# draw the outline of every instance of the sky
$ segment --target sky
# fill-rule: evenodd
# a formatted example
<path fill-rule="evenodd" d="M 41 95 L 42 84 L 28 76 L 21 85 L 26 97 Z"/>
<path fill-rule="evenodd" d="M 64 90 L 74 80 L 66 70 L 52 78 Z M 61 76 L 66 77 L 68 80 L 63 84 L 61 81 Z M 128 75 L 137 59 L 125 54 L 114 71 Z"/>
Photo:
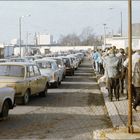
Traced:
<path fill-rule="evenodd" d="M 29 35 L 29 42 L 33 42 L 33 37 L 35 33 L 49 33 L 53 35 L 55 41 L 57 41 L 61 35 L 65 35 L 73 33 L 80 34 L 84 28 L 89 26 L 93 28 L 95 35 L 103 35 L 104 31 L 103 24 L 106 24 L 106 32 L 112 32 L 117 33 L 121 25 L 121 11 L 122 15 L 123 35 L 127 33 L 128 13 L 127 15 L 128 9 L 128 1 L 0 1 L 0 42 L 9 43 L 14 38 L 19 38 L 19 19 L 22 15 L 26 17 L 22 18 L 21 25 L 22 33 L 21 31 L 22 36 L 22 40 L 26 41 L 27 32 Z M 140 23 L 140 1 L 133 1 L 132 10 L 132 23 Z M 30 17 L 24 15 L 29 15 L 30 13 Z"/>

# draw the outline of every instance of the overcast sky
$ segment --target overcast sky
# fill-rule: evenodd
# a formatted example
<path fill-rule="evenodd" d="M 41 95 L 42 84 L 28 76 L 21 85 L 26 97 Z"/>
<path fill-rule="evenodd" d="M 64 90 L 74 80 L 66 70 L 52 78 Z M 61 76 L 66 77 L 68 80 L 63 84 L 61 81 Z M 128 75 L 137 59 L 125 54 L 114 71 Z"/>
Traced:
<path fill-rule="evenodd" d="M 103 24 L 106 23 L 108 28 L 107 32 L 113 31 L 116 32 L 119 30 L 121 21 L 120 18 L 120 13 L 122 10 L 123 18 L 123 32 L 127 32 L 127 28 L 128 16 L 127 12 L 128 8 L 128 1 L 0 1 L 0 42 L 8 43 L 14 38 L 19 38 L 19 17 L 26 15 L 31 14 L 31 16 L 22 18 L 22 38 L 25 42 L 27 32 L 31 33 L 29 37 L 30 40 L 33 40 L 33 36 L 35 33 L 50 33 L 54 36 L 54 40 L 57 40 L 61 34 L 67 35 L 65 34 L 73 33 L 80 34 L 85 27 L 90 26 L 94 29 L 95 34 L 103 35 Z M 133 23 L 137 23 L 140 22 L 140 1 L 133 1 Z"/>

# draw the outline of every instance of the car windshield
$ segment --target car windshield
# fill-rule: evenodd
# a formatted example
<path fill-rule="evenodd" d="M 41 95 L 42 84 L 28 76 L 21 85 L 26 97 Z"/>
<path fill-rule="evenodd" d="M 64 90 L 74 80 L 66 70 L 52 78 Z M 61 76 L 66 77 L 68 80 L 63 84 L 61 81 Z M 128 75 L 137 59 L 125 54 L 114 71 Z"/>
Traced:
<path fill-rule="evenodd" d="M 62 61 L 59 59 L 55 59 L 57 64 L 62 66 Z"/>
<path fill-rule="evenodd" d="M 51 68 L 51 64 L 48 62 L 37 62 L 37 66 L 38 65 L 40 69 L 44 69 Z"/>
<path fill-rule="evenodd" d="M 25 72 L 25 68 L 22 66 L 8 65 L 1 65 L 0 68 L 0 76 L 6 76 L 19 77 L 24 77 Z"/>

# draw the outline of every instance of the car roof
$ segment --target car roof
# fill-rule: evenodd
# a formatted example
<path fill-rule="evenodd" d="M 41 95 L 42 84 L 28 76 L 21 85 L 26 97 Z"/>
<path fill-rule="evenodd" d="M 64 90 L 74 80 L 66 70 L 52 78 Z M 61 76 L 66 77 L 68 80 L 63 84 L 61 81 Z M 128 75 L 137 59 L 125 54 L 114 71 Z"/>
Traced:
<path fill-rule="evenodd" d="M 25 62 L 7 62 L 3 63 L 0 63 L 0 65 L 17 65 L 22 66 L 35 65 L 35 63 Z"/>
<path fill-rule="evenodd" d="M 34 61 L 37 62 L 55 62 L 57 61 L 51 58 L 47 59 L 49 58 L 44 58 L 42 59 L 38 59 Z"/>

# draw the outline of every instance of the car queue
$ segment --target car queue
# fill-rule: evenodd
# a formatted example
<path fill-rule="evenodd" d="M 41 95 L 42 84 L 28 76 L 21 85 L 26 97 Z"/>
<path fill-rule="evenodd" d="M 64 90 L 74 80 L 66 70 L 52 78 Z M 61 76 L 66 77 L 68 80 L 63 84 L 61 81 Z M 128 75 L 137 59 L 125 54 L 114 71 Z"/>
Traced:
<path fill-rule="evenodd" d="M 62 54 L 58 56 L 52 57 L 51 54 L 48 58 L 48 56 L 37 57 L 33 56 L 29 57 L 27 56 L 24 58 L 18 58 L 20 57 L 5 59 L 5 61 L 0 61 L 0 118 L 3 118 L 8 117 L 9 108 L 10 109 L 14 108 L 16 104 L 20 104 L 24 105 L 28 104 L 32 95 L 38 95 L 42 97 L 46 97 L 48 92 L 48 88 L 53 87 L 53 88 L 57 88 L 61 85 L 61 81 L 68 75 L 74 76 L 74 71 L 78 68 L 84 57 L 84 53 L 82 52 L 76 52 L 76 53 L 65 55 Z M 30 60 L 32 59 L 30 58 L 36 58 L 34 59 Z"/>

